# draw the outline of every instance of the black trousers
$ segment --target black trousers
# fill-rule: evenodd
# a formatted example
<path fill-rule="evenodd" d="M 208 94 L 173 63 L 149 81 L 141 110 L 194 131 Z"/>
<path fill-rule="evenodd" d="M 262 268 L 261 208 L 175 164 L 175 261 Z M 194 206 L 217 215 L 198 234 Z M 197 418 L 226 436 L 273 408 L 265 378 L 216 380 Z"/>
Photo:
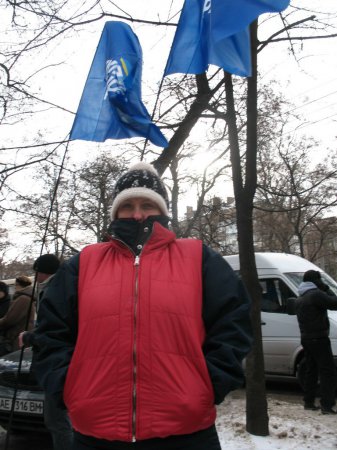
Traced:
<path fill-rule="evenodd" d="M 318 379 L 320 380 L 321 400 L 320 398 L 321 407 L 328 409 L 335 405 L 336 377 L 336 373 L 330 340 L 327 336 L 322 338 L 312 339 L 302 339 L 301 343 L 304 349 L 306 361 L 306 369 L 304 385 L 304 396 L 303 398 L 305 403 L 314 403 L 317 393 Z"/>
<path fill-rule="evenodd" d="M 117 441 L 105 441 L 85 436 L 75 432 L 75 437 L 73 450 L 98 450 L 102 449 L 115 450 L 193 450 L 221 450 L 221 447 L 215 426 L 209 428 L 189 435 L 175 436 L 171 436 L 167 438 L 158 438 L 142 441 L 138 441 L 134 443 L 130 443 Z"/>

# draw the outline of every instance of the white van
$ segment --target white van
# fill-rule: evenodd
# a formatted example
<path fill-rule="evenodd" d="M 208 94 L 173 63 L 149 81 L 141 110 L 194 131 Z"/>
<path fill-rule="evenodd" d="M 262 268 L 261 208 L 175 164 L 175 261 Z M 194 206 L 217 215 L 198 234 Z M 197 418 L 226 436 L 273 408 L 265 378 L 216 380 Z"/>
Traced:
<path fill-rule="evenodd" d="M 265 370 L 266 376 L 296 376 L 301 385 L 303 385 L 304 369 L 303 350 L 300 343 L 300 333 L 296 315 L 288 315 L 287 310 L 287 298 L 298 297 L 298 287 L 302 280 L 304 272 L 308 270 L 315 270 L 320 271 L 322 279 L 337 296 L 337 283 L 321 269 L 312 263 L 298 256 L 282 253 L 255 253 L 255 257 L 258 276 L 262 289 L 261 318 Z M 331 344 L 336 366 L 337 366 L 337 311 L 329 311 Z M 236 272 L 240 270 L 238 254 L 224 257 Z"/>

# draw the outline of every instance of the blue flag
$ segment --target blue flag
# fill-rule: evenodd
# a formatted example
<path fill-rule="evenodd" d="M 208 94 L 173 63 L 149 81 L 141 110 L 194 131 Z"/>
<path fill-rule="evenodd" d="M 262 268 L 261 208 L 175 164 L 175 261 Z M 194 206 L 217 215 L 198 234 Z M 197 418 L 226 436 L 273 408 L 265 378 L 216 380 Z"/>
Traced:
<path fill-rule="evenodd" d="M 126 23 L 112 21 L 106 22 L 90 69 L 70 135 L 70 139 L 77 139 L 100 142 L 104 142 L 107 138 L 118 139 L 140 136 L 147 138 L 156 146 L 167 147 L 168 143 L 158 127 L 151 122 L 150 116 L 141 100 L 142 51 L 137 37 Z"/>
<path fill-rule="evenodd" d="M 268 12 L 280 12 L 288 6 L 290 0 L 185 0 L 165 70 L 164 76 L 175 73 L 199 74 L 205 72 L 210 64 L 216 65 L 231 73 L 242 76 L 251 76 L 250 36 L 249 26 L 260 14 Z"/>

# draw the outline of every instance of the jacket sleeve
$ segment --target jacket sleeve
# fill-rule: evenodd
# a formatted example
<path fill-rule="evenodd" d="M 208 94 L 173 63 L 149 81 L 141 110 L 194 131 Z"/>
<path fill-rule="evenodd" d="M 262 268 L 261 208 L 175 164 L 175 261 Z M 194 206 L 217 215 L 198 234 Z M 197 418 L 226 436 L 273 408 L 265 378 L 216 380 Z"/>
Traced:
<path fill-rule="evenodd" d="M 37 348 L 34 351 L 34 371 L 38 381 L 45 391 L 52 395 L 61 399 L 66 375 L 74 349 L 76 341 L 78 325 L 78 317 L 77 296 L 79 256 L 76 255 L 61 265 L 58 271 L 45 288 L 39 309 L 37 320 L 37 325 L 34 334 L 34 344 Z"/>
<path fill-rule="evenodd" d="M 333 310 L 337 310 L 337 296 L 333 295 L 328 294 L 330 293 L 320 291 L 320 297 L 317 297 L 316 306 L 322 309 Z"/>
<path fill-rule="evenodd" d="M 241 362 L 251 349 L 252 339 L 252 332 L 250 318 L 250 300 L 242 282 L 222 256 L 204 245 L 203 250 L 203 316 L 206 333 L 203 349 L 214 391 L 215 404 L 220 404 L 229 392 L 243 385 L 244 381 L 244 374 Z"/>

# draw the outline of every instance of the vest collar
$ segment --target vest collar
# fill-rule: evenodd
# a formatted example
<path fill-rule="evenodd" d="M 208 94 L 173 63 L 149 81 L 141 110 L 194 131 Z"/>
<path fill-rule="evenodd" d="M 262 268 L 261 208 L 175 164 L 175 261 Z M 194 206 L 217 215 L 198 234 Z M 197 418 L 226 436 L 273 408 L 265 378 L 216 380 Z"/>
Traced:
<path fill-rule="evenodd" d="M 164 244 L 168 241 L 175 239 L 175 234 L 168 230 L 169 217 L 161 215 L 159 216 L 151 216 L 143 222 L 140 222 L 133 219 L 117 219 L 112 222 L 108 230 L 112 237 L 117 239 L 125 244 L 137 255 L 141 253 L 146 243 L 146 247 L 155 248 Z"/>

